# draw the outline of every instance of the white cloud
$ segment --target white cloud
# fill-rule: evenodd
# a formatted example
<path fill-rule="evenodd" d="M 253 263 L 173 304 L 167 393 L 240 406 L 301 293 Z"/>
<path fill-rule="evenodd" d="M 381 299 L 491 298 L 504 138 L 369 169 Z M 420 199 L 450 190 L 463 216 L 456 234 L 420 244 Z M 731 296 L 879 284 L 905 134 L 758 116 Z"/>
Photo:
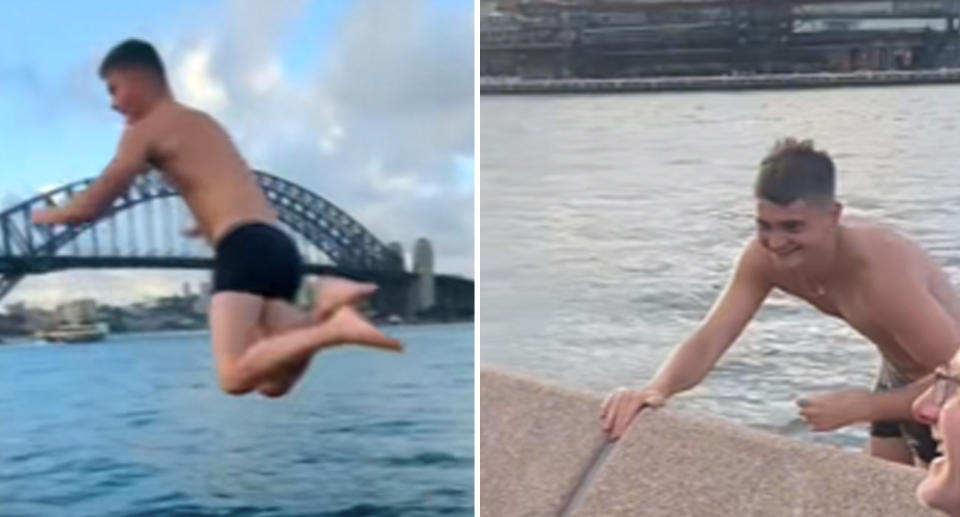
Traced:
<path fill-rule="evenodd" d="M 273 58 L 258 67 L 251 70 L 248 78 L 252 91 L 258 94 L 264 94 L 274 88 L 279 87 L 283 79 L 283 71 L 279 59 Z"/>
<path fill-rule="evenodd" d="M 473 182 L 464 180 L 465 161 L 473 161 L 473 11 L 467 4 L 463 10 L 434 9 L 427 0 L 367 0 L 355 2 L 307 80 L 292 81 L 285 73 L 279 58 L 284 39 L 303 15 L 304 1 L 231 3 L 221 31 L 173 44 L 170 62 L 178 68 L 199 54 L 204 57 L 204 84 L 220 84 L 227 106 L 215 113 L 233 135 L 250 164 L 301 183 L 345 209 L 384 241 L 400 241 L 408 248 L 422 235 L 433 240 L 439 270 L 473 276 Z M 197 92 L 175 92 L 188 102 Z"/>
<path fill-rule="evenodd" d="M 205 43 L 200 43 L 189 51 L 177 65 L 172 80 L 183 101 L 199 108 L 215 113 L 219 113 L 228 107 L 228 99 L 226 91 L 221 83 L 212 76 L 210 67 L 211 53 L 209 45 Z"/>

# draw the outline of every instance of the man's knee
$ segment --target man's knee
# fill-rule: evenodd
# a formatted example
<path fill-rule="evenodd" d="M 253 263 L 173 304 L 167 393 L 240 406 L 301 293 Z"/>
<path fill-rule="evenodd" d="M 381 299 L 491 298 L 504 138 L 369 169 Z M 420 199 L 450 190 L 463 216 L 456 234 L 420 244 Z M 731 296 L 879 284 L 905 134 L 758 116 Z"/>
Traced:
<path fill-rule="evenodd" d="M 263 395 L 270 398 L 276 398 L 281 397 L 287 393 L 288 393 L 291 387 L 291 383 L 285 382 L 268 381 L 260 384 L 256 389 Z"/>
<path fill-rule="evenodd" d="M 219 384 L 222 391 L 228 394 L 237 396 L 246 394 L 253 390 L 253 387 L 247 382 L 230 369 L 222 369 L 219 373 Z"/>
<path fill-rule="evenodd" d="M 310 359 L 308 359 L 291 364 L 286 364 L 272 375 L 269 379 L 262 382 L 257 386 L 257 390 L 263 395 L 270 398 L 276 398 L 281 397 L 288 393 L 301 377 L 309 363 Z"/>
<path fill-rule="evenodd" d="M 244 395 L 252 391 L 249 387 L 244 385 L 233 383 L 227 383 L 221 381 L 220 385 L 223 392 L 227 394 L 235 396 L 239 396 Z"/>

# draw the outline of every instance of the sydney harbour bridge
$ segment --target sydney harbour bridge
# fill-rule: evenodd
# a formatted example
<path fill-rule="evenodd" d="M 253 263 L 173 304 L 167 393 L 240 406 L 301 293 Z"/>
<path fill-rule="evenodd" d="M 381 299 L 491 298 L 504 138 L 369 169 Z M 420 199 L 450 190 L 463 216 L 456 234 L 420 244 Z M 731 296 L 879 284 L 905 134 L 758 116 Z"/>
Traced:
<path fill-rule="evenodd" d="M 6 208 L 0 214 L 0 300 L 26 276 L 70 269 L 211 269 L 213 265 L 212 249 L 182 234 L 182 229 L 191 224 L 180 194 L 155 171 L 141 177 L 94 222 L 78 225 L 57 226 L 37 225 L 32 222 L 33 212 L 55 205 L 63 206 L 74 196 L 89 187 L 95 178 L 80 180 L 44 193 Z M 420 317 L 447 319 L 473 317 L 473 280 L 433 272 L 433 252 L 427 239 L 419 239 L 414 248 L 412 269 L 405 268 L 401 244 L 384 244 L 347 213 L 322 197 L 295 183 L 261 171 L 255 171 L 261 186 L 276 209 L 282 226 L 294 238 L 303 256 L 307 273 L 334 275 L 378 284 L 381 288 L 370 304 L 379 315 L 397 315 L 408 319 Z"/>

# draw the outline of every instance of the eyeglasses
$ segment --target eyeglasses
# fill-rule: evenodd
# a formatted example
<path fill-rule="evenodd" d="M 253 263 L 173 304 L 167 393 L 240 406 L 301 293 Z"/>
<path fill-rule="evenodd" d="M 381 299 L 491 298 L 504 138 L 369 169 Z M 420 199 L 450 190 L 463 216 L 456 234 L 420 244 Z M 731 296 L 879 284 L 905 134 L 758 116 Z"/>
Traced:
<path fill-rule="evenodd" d="M 934 372 L 935 382 L 933 386 L 933 396 L 934 402 L 940 409 L 957 391 L 957 387 L 960 386 L 960 376 L 951 373 L 945 368 L 939 368 Z"/>

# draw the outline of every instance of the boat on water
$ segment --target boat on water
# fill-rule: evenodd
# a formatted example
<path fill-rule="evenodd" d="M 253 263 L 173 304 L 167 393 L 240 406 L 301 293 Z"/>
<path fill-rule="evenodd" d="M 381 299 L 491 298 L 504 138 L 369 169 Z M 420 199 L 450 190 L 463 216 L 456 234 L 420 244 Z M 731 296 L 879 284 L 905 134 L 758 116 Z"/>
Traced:
<path fill-rule="evenodd" d="M 68 324 L 61 324 L 49 329 L 39 331 L 37 337 L 48 342 L 61 343 L 75 343 L 96 342 L 104 340 L 110 331 L 105 323 L 90 322 L 92 323 Z"/>
<path fill-rule="evenodd" d="M 96 312 L 96 304 L 94 300 L 87 299 L 65 303 L 56 308 L 56 324 L 51 327 L 38 332 L 37 337 L 48 342 L 63 343 L 75 343 L 96 342 L 104 340 L 110 332 L 106 323 L 97 321 Z"/>

